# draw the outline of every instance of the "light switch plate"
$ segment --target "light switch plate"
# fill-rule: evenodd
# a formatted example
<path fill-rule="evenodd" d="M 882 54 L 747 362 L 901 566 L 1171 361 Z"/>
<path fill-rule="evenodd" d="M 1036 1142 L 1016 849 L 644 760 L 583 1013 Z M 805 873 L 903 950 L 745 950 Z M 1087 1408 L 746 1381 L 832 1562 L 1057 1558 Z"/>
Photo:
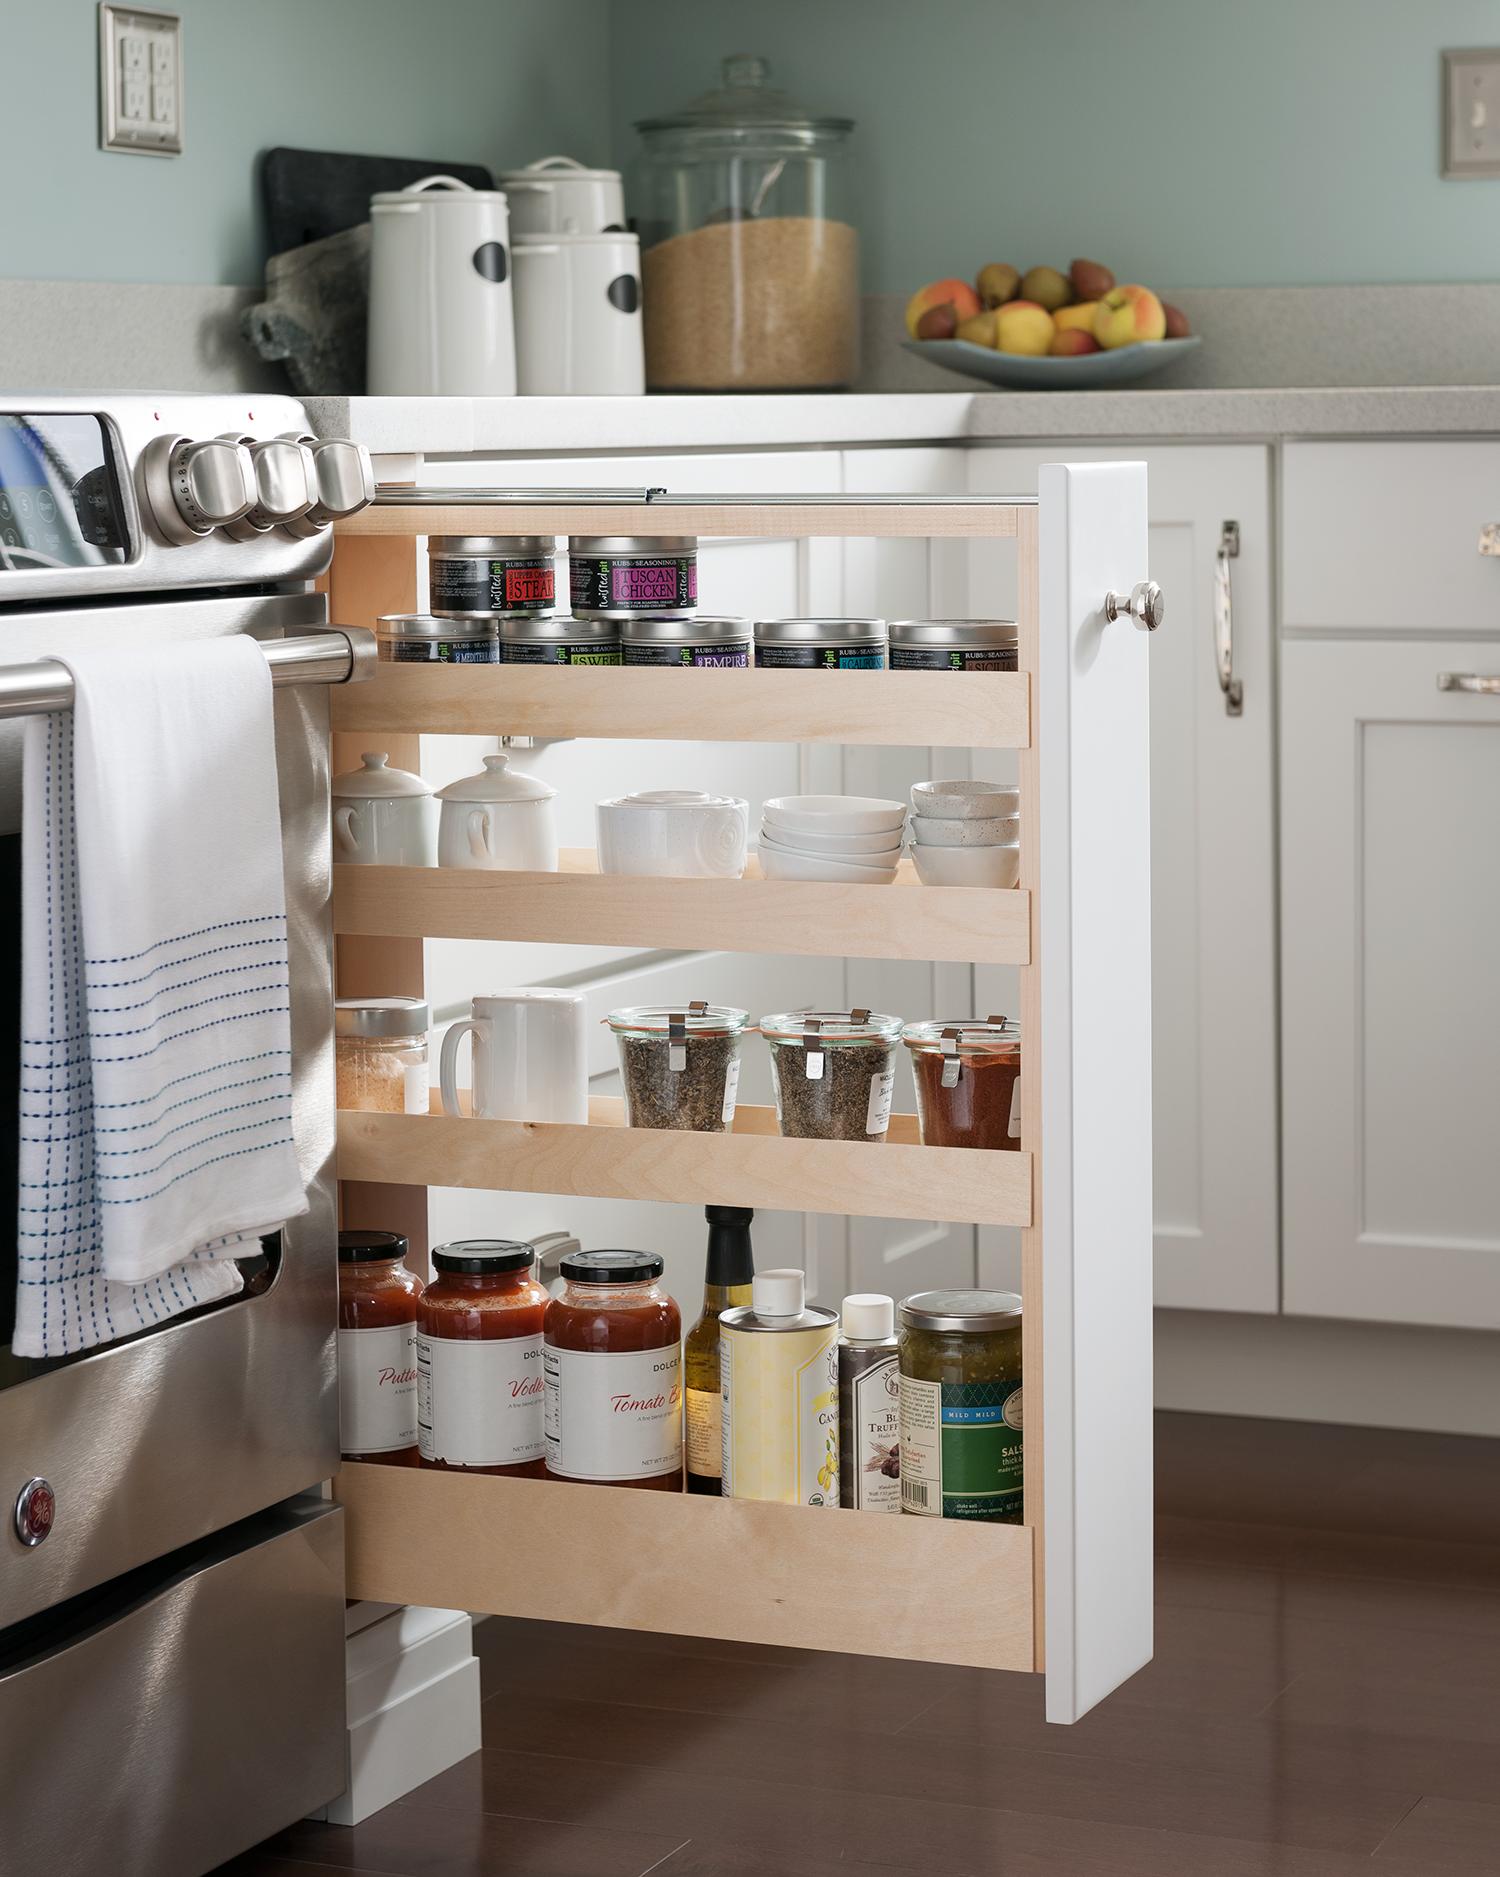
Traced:
<path fill-rule="evenodd" d="M 181 155 L 183 148 L 183 101 L 181 20 L 178 14 L 114 5 L 105 0 L 99 6 L 100 40 L 100 143 L 104 150 L 159 156 Z"/>
<path fill-rule="evenodd" d="M 1444 133 L 1442 174 L 1447 179 L 1500 177 L 1500 48 L 1451 50 L 1443 53 Z"/>

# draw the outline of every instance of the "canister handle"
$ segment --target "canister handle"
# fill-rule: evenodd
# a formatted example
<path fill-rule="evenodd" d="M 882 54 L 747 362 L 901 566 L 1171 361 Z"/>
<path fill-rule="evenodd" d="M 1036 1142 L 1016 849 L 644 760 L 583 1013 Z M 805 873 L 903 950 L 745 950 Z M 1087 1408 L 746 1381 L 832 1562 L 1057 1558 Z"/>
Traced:
<path fill-rule="evenodd" d="M 408 194 L 420 193 L 438 185 L 462 192 L 474 193 L 473 186 L 455 177 L 445 174 L 434 174 L 406 186 L 401 193 Z"/>

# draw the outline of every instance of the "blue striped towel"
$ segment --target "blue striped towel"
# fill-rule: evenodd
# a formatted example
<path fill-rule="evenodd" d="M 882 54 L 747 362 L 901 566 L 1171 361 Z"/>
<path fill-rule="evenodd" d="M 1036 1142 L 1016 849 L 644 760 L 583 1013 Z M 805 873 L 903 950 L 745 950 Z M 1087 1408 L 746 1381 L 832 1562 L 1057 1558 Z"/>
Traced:
<path fill-rule="evenodd" d="M 307 1209 L 292 1132 L 287 934 L 269 672 L 257 643 L 239 635 L 203 642 L 85 652 L 65 659 L 77 686 L 74 711 L 27 720 L 23 758 L 22 1019 L 17 1319 L 12 1348 L 20 1356 L 57 1356 L 111 1341 L 241 1289 L 235 1256 L 255 1251 L 257 1238 Z"/>

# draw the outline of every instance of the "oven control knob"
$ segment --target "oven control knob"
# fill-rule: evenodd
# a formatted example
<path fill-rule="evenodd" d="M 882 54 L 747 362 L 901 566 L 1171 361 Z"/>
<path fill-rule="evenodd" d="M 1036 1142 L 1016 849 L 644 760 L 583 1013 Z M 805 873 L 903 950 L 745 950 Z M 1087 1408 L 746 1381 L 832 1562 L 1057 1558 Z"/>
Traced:
<path fill-rule="evenodd" d="M 13 1517 L 15 1534 L 23 1545 L 31 1549 L 41 1544 L 51 1532 L 55 1519 L 56 1505 L 54 1492 L 49 1482 L 42 1477 L 33 1477 L 23 1486 L 15 1502 Z"/>
<path fill-rule="evenodd" d="M 255 504 L 237 521 L 226 526 L 225 531 L 234 540 L 252 541 L 278 525 L 288 525 L 307 513 L 317 494 L 317 472 L 311 449 L 297 438 L 287 437 L 260 440 L 244 437 L 228 439 L 245 444 L 253 466 L 257 492 Z"/>
<path fill-rule="evenodd" d="M 187 544 L 244 517 L 257 500 L 255 470 L 248 451 L 236 438 L 218 438 L 196 441 L 180 436 L 165 435 L 151 440 L 141 459 L 147 505 L 160 532 L 173 544 Z"/>
<path fill-rule="evenodd" d="M 372 465 L 367 447 L 345 439 L 318 439 L 302 435 L 294 439 L 310 447 L 316 468 L 317 493 L 310 510 L 288 524 L 290 531 L 298 536 L 312 536 L 335 521 L 357 512 L 373 500 L 376 484 Z"/>

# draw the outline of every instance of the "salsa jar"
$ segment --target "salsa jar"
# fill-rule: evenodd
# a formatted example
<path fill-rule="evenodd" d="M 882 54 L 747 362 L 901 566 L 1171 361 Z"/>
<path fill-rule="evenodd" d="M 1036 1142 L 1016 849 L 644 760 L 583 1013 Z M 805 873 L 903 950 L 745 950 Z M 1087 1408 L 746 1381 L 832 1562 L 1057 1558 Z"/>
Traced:
<path fill-rule="evenodd" d="M 1022 1299 L 1014 1293 L 956 1290 L 923 1292 L 903 1300 L 899 1313 L 901 1511 L 921 1516 L 1013 1523 L 1023 1521 L 1022 1348 Z"/>
<path fill-rule="evenodd" d="M 752 632 L 749 622 L 742 617 L 695 614 L 684 617 L 640 616 L 621 621 L 623 661 L 626 666 L 676 666 L 688 668 L 748 668 L 751 662 Z"/>
<path fill-rule="evenodd" d="M 1019 1151 L 1021 1144 L 1021 1044 L 1019 1024 L 1003 1016 L 983 1020 L 928 1021 L 906 1024 L 902 1038 L 911 1055 L 921 1144 Z"/>
<path fill-rule="evenodd" d="M 797 1012 L 763 1017 L 759 1027 L 770 1049 L 778 1124 L 782 1136 L 810 1139 L 884 1141 L 889 1127 L 895 1072 L 895 1052 L 902 1030 L 901 1019 L 861 1009 L 841 1012 Z"/>
<path fill-rule="evenodd" d="M 384 662 L 425 662 L 491 664 L 499 663 L 499 639 L 493 619 L 440 618 L 430 614 L 391 614 L 376 618 L 377 656 Z"/>
<path fill-rule="evenodd" d="M 755 621 L 755 663 L 759 668 L 820 669 L 884 669 L 887 661 L 888 636 L 885 621 L 876 619 L 802 618 Z"/>
<path fill-rule="evenodd" d="M 570 1253 L 558 1261 L 564 1289 L 547 1304 L 544 1330 L 546 1467 L 548 1477 L 666 1491 L 682 1491 L 681 1317 L 677 1303 L 660 1287 L 665 1261 L 657 1254 L 607 1249 Z"/>
<path fill-rule="evenodd" d="M 587 666 L 618 666 L 622 663 L 619 629 L 611 623 L 558 615 L 511 615 L 498 619 L 500 663 L 505 664 L 545 664 Z"/>
<path fill-rule="evenodd" d="M 742 1040 L 749 1019 L 746 1011 L 696 1002 L 675 1010 L 668 1007 L 628 1007 L 610 1013 L 607 1020 L 618 1046 L 627 1126 L 721 1133 L 732 1127 L 736 1104 Z"/>
<path fill-rule="evenodd" d="M 404 1263 L 409 1243 L 403 1235 L 381 1230 L 343 1230 L 338 1233 L 338 1360 L 341 1448 L 344 1458 L 414 1466 L 418 1460 L 416 1338 L 422 1282 Z"/>
<path fill-rule="evenodd" d="M 495 615 L 546 612 L 555 605 L 555 536 L 527 535 L 514 537 L 440 536 L 430 538 L 428 551 L 430 604 L 433 614 L 446 618 L 481 619 Z"/>
<path fill-rule="evenodd" d="M 697 608 L 697 540 L 692 537 L 573 536 L 569 543 L 570 604 L 575 617 L 619 621 L 642 615 L 677 615 Z"/>
<path fill-rule="evenodd" d="M 535 1247 L 519 1241 L 478 1239 L 451 1242 L 435 1249 L 430 1257 L 435 1274 L 422 1295 L 417 1342 L 418 1394 L 417 1422 L 420 1463 L 426 1467 L 518 1477 L 543 1476 L 543 1320 L 549 1294 L 533 1275 Z"/>
<path fill-rule="evenodd" d="M 1018 670 L 1018 631 L 1016 622 L 996 619 L 896 620 L 889 625 L 889 661 L 891 670 L 941 670 L 1011 672 Z"/>

